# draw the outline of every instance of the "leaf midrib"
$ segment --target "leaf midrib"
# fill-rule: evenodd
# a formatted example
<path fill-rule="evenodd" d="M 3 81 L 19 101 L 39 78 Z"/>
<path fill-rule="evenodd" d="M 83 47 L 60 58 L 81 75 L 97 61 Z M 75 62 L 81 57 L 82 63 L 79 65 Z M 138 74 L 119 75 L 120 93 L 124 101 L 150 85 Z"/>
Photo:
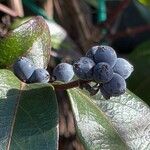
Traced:
<path fill-rule="evenodd" d="M 12 138 L 13 131 L 15 123 L 17 113 L 19 105 L 21 95 L 23 90 L 22 90 L 25 86 L 26 84 L 22 82 L 20 84 L 20 88 L 19 89 L 20 91 L 16 101 L 16 104 L 13 116 L 12 124 L 11 125 L 10 132 L 8 133 L 10 133 L 8 137 L 8 142 L 6 148 L 6 150 L 9 150 L 10 148 L 10 146 Z"/>
<path fill-rule="evenodd" d="M 97 108 L 97 109 L 108 122 L 109 125 L 113 128 L 116 133 L 120 138 L 122 142 L 128 150 L 128 148 L 129 148 L 126 144 L 125 140 L 120 136 L 118 131 L 109 120 L 109 119 L 104 113 L 101 109 L 100 111 L 100 108 L 96 105 L 95 104 L 88 96 L 84 94 L 79 90 L 77 92 L 77 89 L 74 89 L 76 93 L 80 93 L 82 96 L 87 98 L 92 105 L 95 105 L 93 106 Z"/>

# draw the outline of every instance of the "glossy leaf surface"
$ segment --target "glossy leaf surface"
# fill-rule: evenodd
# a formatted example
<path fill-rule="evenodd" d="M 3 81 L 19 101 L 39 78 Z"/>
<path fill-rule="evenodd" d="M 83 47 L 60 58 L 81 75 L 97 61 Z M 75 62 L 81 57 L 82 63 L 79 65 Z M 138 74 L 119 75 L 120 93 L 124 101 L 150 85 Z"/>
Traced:
<path fill-rule="evenodd" d="M 110 149 L 112 150 L 121 149 L 123 150 L 127 148 L 125 144 L 111 124 L 107 119 L 104 113 L 97 107 L 94 104 L 91 100 L 91 98 L 86 95 L 81 91 L 77 89 L 73 89 L 68 91 L 69 94 L 71 103 L 75 118 L 76 121 L 77 133 L 80 139 L 83 143 L 86 149 L 87 150 Z"/>
<path fill-rule="evenodd" d="M 44 19 L 43 18 L 38 16 L 39 17 L 34 17 L 25 22 L 19 26 L 9 32 L 8 33 L 5 37 L 0 39 L 0 49 L 1 47 L 0 56 L 0 66 L 1 68 L 4 67 L 12 65 L 12 64 L 16 58 L 23 55 L 27 56 L 33 60 L 34 64 L 38 67 L 43 68 L 45 67 L 46 69 L 49 60 L 50 54 L 50 35 L 48 27 Z"/>
<path fill-rule="evenodd" d="M 0 149 L 3 150 L 18 150 L 23 149 L 34 150 L 34 149 L 38 150 L 45 149 L 43 150 L 50 149 L 57 150 L 58 146 L 58 112 L 57 103 L 55 95 L 54 90 L 49 84 L 30 84 L 26 85 L 26 84 L 20 82 L 13 74 L 13 73 L 7 70 L 0 70 Z"/>
<path fill-rule="evenodd" d="M 150 109 L 145 103 L 132 93 L 128 91 L 123 95 L 119 97 L 115 98 L 111 98 L 110 100 L 106 100 L 102 97 L 100 93 L 95 96 L 91 97 L 85 92 L 78 89 L 72 89 L 68 91 L 69 95 L 76 122 L 77 133 L 84 145 L 87 149 L 92 150 L 109 149 L 114 150 L 119 149 L 117 150 L 132 149 L 150 149 L 150 139 L 149 135 L 150 129 Z"/>

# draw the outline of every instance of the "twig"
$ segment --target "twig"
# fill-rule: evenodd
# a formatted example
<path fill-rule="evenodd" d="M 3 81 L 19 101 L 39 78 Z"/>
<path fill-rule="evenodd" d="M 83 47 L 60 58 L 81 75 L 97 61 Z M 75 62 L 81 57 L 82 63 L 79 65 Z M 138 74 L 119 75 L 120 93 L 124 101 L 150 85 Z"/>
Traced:
<path fill-rule="evenodd" d="M 53 0 L 46 0 L 44 3 L 43 8 L 44 6 L 44 9 L 46 12 L 48 16 L 48 17 L 53 18 Z"/>
<path fill-rule="evenodd" d="M 17 12 L 13 10 L 2 4 L 0 4 L 0 11 L 1 11 L 13 17 L 17 17 L 18 16 Z"/>
<path fill-rule="evenodd" d="M 74 7 L 74 9 L 76 13 L 76 14 L 78 17 L 79 22 L 81 26 L 85 39 L 89 39 L 90 35 L 90 32 L 87 26 L 86 20 L 84 15 L 82 11 L 81 12 L 81 8 L 78 7 L 81 5 L 77 5 L 80 3 L 76 1 L 78 0 L 71 0 Z"/>
<path fill-rule="evenodd" d="M 66 29 L 71 37 L 75 42 L 78 46 L 81 51 L 81 53 L 85 54 L 86 50 L 85 47 L 86 43 L 91 36 L 91 31 L 92 23 L 91 23 L 86 15 L 87 15 L 83 10 L 82 6 L 81 5 L 82 1 L 76 0 L 56 0 L 56 2 L 54 1 L 57 13 L 61 21 L 61 23 L 65 29 Z M 64 21 L 65 19 L 65 24 L 63 23 Z M 67 19 L 68 18 L 70 19 Z"/>
<path fill-rule="evenodd" d="M 108 37 L 107 33 L 106 35 L 101 34 L 101 31 L 105 28 L 110 29 L 111 25 L 117 18 L 120 14 L 129 4 L 131 0 L 123 0 L 117 7 L 114 12 L 111 13 L 111 17 L 110 15 L 107 20 L 102 24 L 99 25 L 94 28 L 96 29 L 92 31 L 94 32 L 92 33 L 90 38 L 88 42 L 87 40 L 87 48 L 91 43 L 91 45 L 95 43 L 99 43 L 99 41 L 103 40 L 107 35 Z"/>
<path fill-rule="evenodd" d="M 10 0 L 11 6 L 13 9 L 14 10 L 16 11 L 18 16 L 21 17 L 25 16 L 24 15 L 23 7 L 22 2 L 22 0 Z"/>
<path fill-rule="evenodd" d="M 83 84 L 91 82 L 89 79 L 89 81 L 81 80 L 75 80 L 77 81 L 73 81 L 66 84 L 53 84 L 54 88 L 58 90 L 66 90 L 72 88 L 77 87 Z"/>
<path fill-rule="evenodd" d="M 101 34 L 101 33 L 104 28 L 106 28 L 110 30 L 111 25 L 117 18 L 120 14 L 129 4 L 131 0 L 123 0 L 111 14 L 111 16 L 109 16 L 107 20 L 103 23 L 97 26 L 95 26 L 95 27 L 92 33 L 91 32 L 91 37 L 87 40 L 87 44 L 86 46 L 87 48 L 95 43 L 96 44 L 100 43 L 98 42 L 104 39 L 107 35 L 108 34 L 103 34 L 105 35 Z"/>
<path fill-rule="evenodd" d="M 57 12 L 59 18 L 62 23 L 63 23 L 64 18 L 62 12 L 60 5 L 59 0 L 54 0 L 53 3 L 54 1 L 54 6 Z"/>
<path fill-rule="evenodd" d="M 108 35 L 108 39 L 113 40 L 123 37 L 128 36 L 134 36 L 136 34 L 148 31 L 150 31 L 150 25 L 144 25 L 140 26 L 132 28 L 128 28 L 124 31 L 119 32 L 115 34 L 112 34 Z"/>

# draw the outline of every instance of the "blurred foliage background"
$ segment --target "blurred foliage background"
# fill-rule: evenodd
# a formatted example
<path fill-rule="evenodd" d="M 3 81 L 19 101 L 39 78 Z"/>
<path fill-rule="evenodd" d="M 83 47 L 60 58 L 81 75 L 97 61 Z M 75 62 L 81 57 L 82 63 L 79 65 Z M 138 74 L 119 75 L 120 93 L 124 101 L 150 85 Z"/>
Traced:
<path fill-rule="evenodd" d="M 58 63 L 62 61 L 67 61 L 72 62 L 80 56 L 86 53 L 86 52 L 91 46 L 99 44 L 104 44 L 112 46 L 117 52 L 119 56 L 127 58 L 130 62 L 134 65 L 135 69 L 132 76 L 127 80 L 128 88 L 150 105 L 150 0 L 21 0 L 0 0 L 0 15 L 1 19 L 0 28 L 0 35 L 2 39 L 15 24 L 18 20 L 27 18 L 31 16 L 39 15 L 44 17 L 46 20 L 50 29 L 51 34 L 52 58 L 51 56 L 50 68 L 52 68 Z"/>

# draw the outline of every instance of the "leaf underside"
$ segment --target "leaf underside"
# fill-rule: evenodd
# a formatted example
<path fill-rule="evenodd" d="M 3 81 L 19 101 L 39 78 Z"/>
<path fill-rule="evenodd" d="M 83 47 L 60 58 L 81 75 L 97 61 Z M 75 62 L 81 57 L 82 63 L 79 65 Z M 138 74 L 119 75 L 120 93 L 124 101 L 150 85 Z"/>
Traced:
<path fill-rule="evenodd" d="M 114 97 L 109 100 L 105 100 L 99 92 L 96 96 L 91 97 L 85 92 L 81 91 L 81 90 L 77 88 L 68 90 L 68 92 L 70 99 L 75 118 L 76 124 L 77 133 L 80 139 L 83 143 L 86 149 L 92 150 L 109 149 L 113 150 L 136 149 L 146 149 L 144 150 L 150 149 L 150 135 L 149 137 L 150 129 L 150 110 L 148 106 L 141 100 L 136 96 L 128 90 L 125 94 L 119 97 Z"/>

